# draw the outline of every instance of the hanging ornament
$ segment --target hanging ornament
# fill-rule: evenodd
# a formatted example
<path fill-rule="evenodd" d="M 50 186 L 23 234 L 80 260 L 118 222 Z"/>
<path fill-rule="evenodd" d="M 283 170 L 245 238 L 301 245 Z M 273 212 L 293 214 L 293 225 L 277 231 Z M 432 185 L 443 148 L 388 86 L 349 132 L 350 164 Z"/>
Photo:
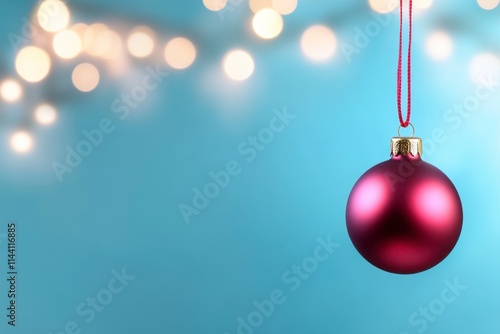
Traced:
<path fill-rule="evenodd" d="M 411 46 L 412 24 L 412 1 L 410 0 L 408 63 L 408 106 L 406 120 L 402 119 L 401 102 L 403 0 L 400 0 L 400 29 L 397 83 L 398 111 L 400 126 L 404 128 L 410 126 L 413 130 L 411 137 L 402 137 L 398 128 L 398 137 L 392 138 L 390 152 L 392 158 L 373 167 L 360 177 L 352 189 L 347 203 L 346 216 L 347 230 L 356 249 L 368 262 L 385 271 L 400 274 L 411 274 L 421 272 L 433 267 L 445 259 L 455 246 L 461 233 L 463 217 L 462 206 L 458 192 L 447 176 L 437 168 L 422 160 L 422 139 L 414 137 L 415 128 L 410 124 L 411 110 Z"/>

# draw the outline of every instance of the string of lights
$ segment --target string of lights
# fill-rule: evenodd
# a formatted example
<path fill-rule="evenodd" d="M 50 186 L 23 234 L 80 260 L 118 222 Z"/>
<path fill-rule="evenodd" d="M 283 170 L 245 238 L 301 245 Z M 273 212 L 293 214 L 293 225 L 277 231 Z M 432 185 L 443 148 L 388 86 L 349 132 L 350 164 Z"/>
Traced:
<path fill-rule="evenodd" d="M 17 52 L 14 62 L 17 76 L 0 78 L 0 99 L 7 104 L 15 104 L 23 98 L 26 84 L 38 84 L 46 80 L 51 72 L 56 70 L 58 60 L 75 62 L 71 75 L 71 81 L 75 89 L 83 94 L 97 89 L 103 74 L 95 63 L 103 61 L 118 67 L 122 72 L 127 70 L 122 65 L 127 57 L 139 60 L 147 60 L 159 47 L 159 35 L 150 26 L 140 25 L 131 28 L 126 36 L 101 21 L 95 23 L 73 22 L 72 11 L 66 2 L 59 0 L 43 0 L 34 9 L 32 23 L 43 32 L 43 36 L 37 36 Z M 248 4 L 253 14 L 252 29 L 257 37 L 267 40 L 272 40 L 279 36 L 285 27 L 284 17 L 294 13 L 298 5 L 298 0 L 249 0 Z M 313 62 L 326 62 L 332 58 L 338 46 L 338 42 L 334 31 L 326 25 L 311 25 L 302 33 L 300 44 L 304 57 Z M 165 42 L 162 52 L 165 63 L 174 70 L 186 70 L 193 64 L 198 56 L 195 42 L 184 36 L 176 36 Z M 237 48 L 227 52 L 223 57 L 221 69 L 229 80 L 244 81 L 251 77 L 256 67 L 252 54 L 247 50 Z M 425 50 L 430 58 L 439 61 L 448 59 L 453 51 L 453 40 L 448 32 L 441 30 L 435 30 L 426 39 Z M 49 126 L 55 123 L 58 117 L 57 106 L 50 101 L 41 101 L 34 108 L 31 114 L 36 124 L 40 126 Z M 28 130 L 22 129 L 13 133 L 10 138 L 10 145 L 13 151 L 20 154 L 27 154 L 33 149 L 34 139 Z M 471 61 L 471 73 L 480 73 L 484 67 L 498 66 L 498 57 L 492 54 L 480 54 Z M 392 0 L 367 0 L 372 11 L 383 14 L 396 10 L 399 2 Z M 212 0 L 202 0 L 207 10 L 215 12 L 225 11 L 236 2 L 244 1 Z M 499 6 L 500 0 L 477 0 L 478 5 L 485 10 L 491 10 Z M 416 10 L 424 11 L 432 6 L 433 0 L 414 0 Z"/>

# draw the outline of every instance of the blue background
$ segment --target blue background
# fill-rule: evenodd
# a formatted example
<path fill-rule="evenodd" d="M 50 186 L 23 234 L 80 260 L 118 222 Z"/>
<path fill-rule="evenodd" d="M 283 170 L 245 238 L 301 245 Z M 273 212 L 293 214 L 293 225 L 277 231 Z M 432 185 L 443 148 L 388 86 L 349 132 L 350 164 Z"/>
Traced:
<path fill-rule="evenodd" d="M 125 26 L 149 24 L 165 39 L 180 35 L 188 36 L 197 46 L 198 56 L 192 67 L 178 72 L 155 60 L 134 63 L 124 78 L 102 75 L 98 89 L 85 95 L 71 88 L 70 73 L 76 62 L 66 61 L 55 64 L 49 79 L 38 85 L 27 85 L 24 101 L 14 106 L 1 104 L 0 161 L 0 233 L 5 233 L 8 221 L 18 223 L 18 327 L 10 328 L 3 313 L 0 330 L 9 333 L 61 333 L 68 322 L 75 321 L 83 333 L 237 333 L 238 317 L 246 318 L 256 309 L 252 301 L 268 299 L 274 289 L 282 290 L 286 298 L 254 333 L 416 333 L 423 327 L 411 325 L 411 315 L 439 299 L 448 279 L 468 287 L 432 321 L 427 321 L 426 333 L 474 333 L 491 334 L 500 332 L 500 228 L 498 222 L 500 95 L 497 91 L 456 128 L 442 118 L 446 111 L 475 92 L 468 70 L 471 59 L 480 52 L 498 53 L 498 10 L 484 11 L 474 2 L 439 1 L 415 19 L 413 125 L 427 144 L 435 128 L 444 130 L 447 140 L 424 154 L 424 159 L 440 168 L 454 181 L 464 205 L 464 233 L 452 254 L 440 265 L 419 275 L 401 276 L 380 271 L 363 260 L 350 243 L 345 226 L 345 204 L 352 185 L 365 170 L 388 158 L 389 139 L 396 134 L 395 77 L 398 25 L 395 15 L 388 26 L 349 62 L 338 47 L 331 61 L 321 64 L 310 62 L 300 51 L 300 35 L 309 25 L 320 23 L 331 27 L 340 43 L 353 43 L 355 29 L 374 19 L 366 1 L 302 1 L 294 14 L 286 17 L 283 34 L 273 41 L 261 41 L 250 32 L 251 11 L 245 1 L 223 19 L 206 9 L 200 1 L 70 1 L 75 21 L 103 21 Z M 35 99 L 50 98 L 59 109 L 59 121 L 51 128 L 33 128 L 36 148 L 28 155 L 18 155 L 9 148 L 8 136 L 21 123 Z M 83 139 L 82 131 L 96 128 L 103 117 L 111 118 L 116 129 L 70 174 L 59 183 L 50 163 L 65 160 L 67 145 L 74 147 Z M 212 181 L 208 173 L 220 171 L 232 160 L 238 161 L 243 171 L 187 225 L 178 209 L 179 203 L 191 204 L 194 190 Z M 15 51 L 7 38 L 8 32 L 18 32 L 35 5 L 30 1 L 4 2 L 0 22 L 0 75 L 14 75 Z M 123 93 L 128 92 L 145 76 L 145 67 L 160 65 L 171 74 L 123 121 L 111 112 L 111 103 Z M 113 271 L 124 269 L 136 278 L 88 325 L 75 311 L 78 305 L 107 287 Z M 296 116 L 251 163 L 238 153 L 238 145 L 268 126 L 276 107 Z M 283 273 L 313 254 L 319 239 L 329 237 L 340 246 L 294 291 L 282 279 Z M 255 72 L 249 80 L 237 84 L 223 76 L 220 63 L 227 51 L 237 47 L 246 49 L 254 56 Z M 438 63 L 427 56 L 424 49 L 426 35 L 438 28 L 448 30 L 454 41 L 454 52 L 448 61 Z M 0 289 L 2 309 L 7 305 L 5 280 Z"/>

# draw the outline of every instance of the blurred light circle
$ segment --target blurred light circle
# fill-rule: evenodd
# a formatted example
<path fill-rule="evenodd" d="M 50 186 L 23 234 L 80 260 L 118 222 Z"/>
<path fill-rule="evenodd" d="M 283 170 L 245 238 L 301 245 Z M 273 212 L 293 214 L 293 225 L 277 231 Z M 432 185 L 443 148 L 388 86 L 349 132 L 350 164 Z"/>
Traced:
<path fill-rule="evenodd" d="M 149 56 L 153 52 L 155 44 L 154 38 L 154 34 L 152 30 L 146 27 L 138 27 L 130 33 L 127 42 L 127 48 L 131 55 L 138 58 L 143 58 Z"/>
<path fill-rule="evenodd" d="M 49 56 L 47 52 L 40 48 L 33 46 L 27 46 L 20 50 L 16 57 L 15 64 L 16 70 L 19 75 L 25 80 L 29 82 L 38 82 L 44 79 L 48 74 L 50 70 L 51 66 L 51 61 Z"/>
<path fill-rule="evenodd" d="M 321 25 L 316 25 L 308 28 L 303 34 L 301 40 L 301 46 L 302 50 L 306 56 L 310 59 L 314 61 L 324 61 L 332 57 L 336 49 L 337 45 L 337 40 L 334 34 L 328 27 Z"/>
<path fill-rule="evenodd" d="M 491 10 L 495 8 L 499 5 L 500 1 L 500 0 L 477 0 L 477 2 L 481 8 L 485 9 L 486 10 Z"/>
<path fill-rule="evenodd" d="M 283 28 L 283 20 L 280 14 L 273 9 L 269 8 L 265 8 L 256 13 L 253 18 L 252 25 L 255 32 L 259 37 L 266 39 L 272 39 L 278 36 L 282 32 Z"/>
<path fill-rule="evenodd" d="M 36 108 L 34 114 L 35 120 L 40 124 L 45 125 L 49 125 L 54 123 L 57 117 L 57 113 L 55 108 L 53 105 L 47 104 L 42 104 L 37 107 Z"/>
<path fill-rule="evenodd" d="M 211 11 L 219 11 L 225 8 L 227 4 L 228 0 L 203 0 L 203 3 L 206 8 Z"/>
<path fill-rule="evenodd" d="M 392 11 L 399 6 L 399 1 L 393 0 L 369 0 L 369 4 L 371 8 L 375 11 L 379 13 L 388 13 Z"/>
<path fill-rule="evenodd" d="M 472 81 L 477 84 L 492 85 L 496 85 L 496 80 L 500 75 L 500 58 L 494 54 L 488 53 L 482 53 L 475 56 L 470 63 L 469 68 L 469 73 Z"/>
<path fill-rule="evenodd" d="M 440 31 L 435 31 L 428 36 L 426 42 L 426 49 L 427 53 L 432 59 L 439 60 L 444 60 L 448 59 L 451 55 L 453 50 L 453 42 L 450 36 L 446 32 Z"/>
<path fill-rule="evenodd" d="M 71 30 L 64 30 L 59 32 L 54 36 L 53 43 L 54 52 L 60 57 L 64 59 L 70 59 L 74 58 L 79 55 L 82 49 L 82 42 L 79 35 L 75 31 Z"/>
<path fill-rule="evenodd" d="M 86 28 L 83 33 L 82 42 L 84 51 L 85 50 L 90 54 L 92 54 L 93 50 L 89 50 L 92 46 L 96 37 L 101 33 L 110 29 L 105 24 L 101 23 L 94 23 Z"/>
<path fill-rule="evenodd" d="M 253 13 L 256 13 L 263 9 L 267 8 L 271 8 L 273 7 L 272 0 L 250 0 L 249 3 L 249 5 Z"/>
<path fill-rule="evenodd" d="M 81 45 L 81 50 L 82 52 L 85 51 L 88 46 L 85 45 L 85 33 L 89 27 L 87 24 L 83 23 L 78 23 L 74 25 L 73 25 L 70 29 L 75 32 L 79 36 Z"/>
<path fill-rule="evenodd" d="M 25 131 L 17 131 L 11 136 L 10 141 L 11 146 L 14 151 L 18 153 L 26 153 L 30 151 L 32 149 L 33 145 L 33 140 L 32 135 Z"/>
<path fill-rule="evenodd" d="M 13 102 L 17 101 L 21 98 L 23 91 L 22 86 L 16 81 L 11 79 L 7 79 L 0 84 L 0 95 L 5 101 L 9 102 Z"/>
<path fill-rule="evenodd" d="M 415 0 L 414 3 L 417 8 L 422 9 L 426 9 L 430 8 L 433 2 L 433 0 Z"/>
<path fill-rule="evenodd" d="M 67 6 L 63 1 L 57 0 L 45 0 L 39 5 L 37 13 L 37 18 L 38 22 L 43 29 L 49 32 L 57 32 L 62 30 L 66 28 L 69 23 L 70 18 L 70 14 L 69 10 Z"/>
<path fill-rule="evenodd" d="M 177 37 L 168 42 L 164 50 L 164 57 L 168 65 L 175 69 L 183 69 L 187 68 L 192 65 L 196 58 L 196 49 L 193 43 L 189 40 L 185 38 L 181 37 Z"/>
<path fill-rule="evenodd" d="M 95 89 L 99 83 L 100 77 L 98 69 L 93 65 L 89 63 L 84 63 L 77 65 L 74 69 L 72 73 L 72 81 L 75 87 L 79 90 L 83 92 L 89 92 Z"/>
<path fill-rule="evenodd" d="M 253 74 L 254 70 L 254 62 L 250 54 L 243 50 L 233 50 L 228 53 L 225 57 L 223 61 L 223 68 L 226 75 L 231 79 L 238 81 L 242 81 L 247 79 Z"/>
<path fill-rule="evenodd" d="M 85 32 L 89 27 L 87 24 L 83 23 L 80 22 L 73 25 L 70 29 L 75 32 L 83 39 L 83 36 Z"/>
<path fill-rule="evenodd" d="M 272 6 L 275 11 L 282 15 L 287 15 L 293 13 L 297 7 L 298 3 L 298 0 L 272 0 Z"/>
<path fill-rule="evenodd" d="M 107 29 L 103 30 L 99 30 L 94 27 L 91 32 L 93 37 L 92 42 L 87 51 L 91 55 L 105 59 L 111 60 L 119 57 L 122 51 L 123 46 L 121 38 L 119 34 L 112 30 Z M 105 27 L 98 27 L 103 29 Z"/>

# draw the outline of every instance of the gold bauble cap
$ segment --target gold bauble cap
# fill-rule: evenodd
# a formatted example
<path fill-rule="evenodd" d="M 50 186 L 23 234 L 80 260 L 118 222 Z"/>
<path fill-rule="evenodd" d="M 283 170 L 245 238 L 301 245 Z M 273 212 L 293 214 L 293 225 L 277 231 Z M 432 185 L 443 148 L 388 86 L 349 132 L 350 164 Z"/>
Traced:
<path fill-rule="evenodd" d="M 390 150 L 391 156 L 400 155 L 405 156 L 409 154 L 416 156 L 418 153 L 421 157 L 423 153 L 422 149 L 423 145 L 421 138 L 413 137 L 393 137 L 391 140 L 391 146 Z"/>

